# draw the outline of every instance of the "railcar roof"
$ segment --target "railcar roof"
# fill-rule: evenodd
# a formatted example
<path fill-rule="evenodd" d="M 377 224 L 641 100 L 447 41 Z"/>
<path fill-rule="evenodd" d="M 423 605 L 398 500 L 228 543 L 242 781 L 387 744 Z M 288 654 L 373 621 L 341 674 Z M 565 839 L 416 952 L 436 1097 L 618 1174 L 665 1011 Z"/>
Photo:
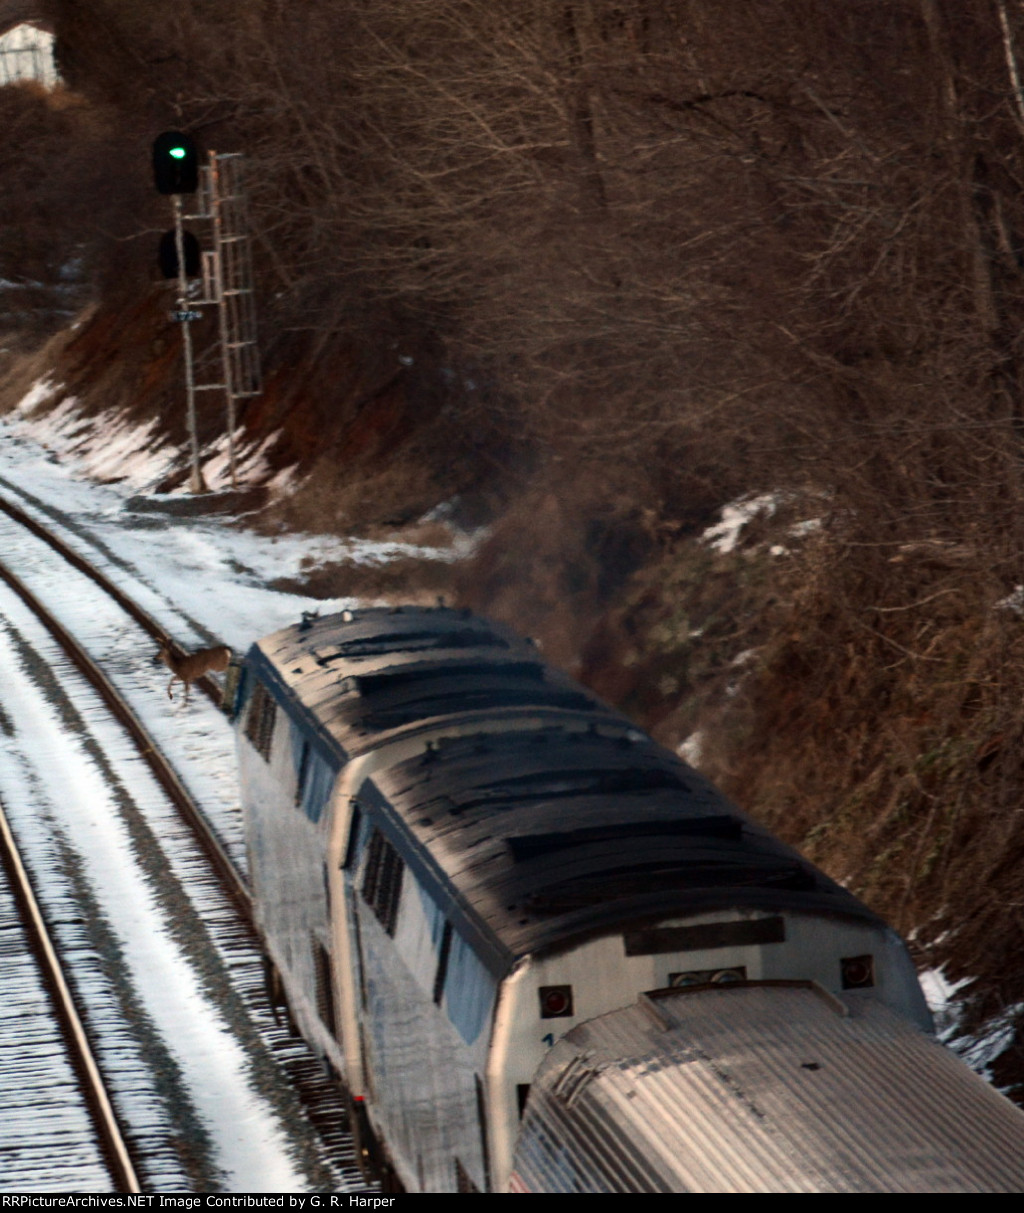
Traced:
<path fill-rule="evenodd" d="M 389 822 L 396 844 L 402 832 L 411 832 L 417 844 L 411 851 L 433 858 L 436 883 L 445 884 L 512 958 L 554 948 L 581 937 L 677 915 L 738 906 L 832 914 L 882 924 L 861 902 L 744 814 L 695 771 L 622 720 L 616 737 L 611 723 L 574 728 L 570 719 L 536 733 L 508 732 L 444 739 L 421 755 L 377 772 L 359 797 Z"/>
<path fill-rule="evenodd" d="M 838 914 L 881 924 L 859 901 L 746 816 L 700 775 L 567 677 L 544 664 L 533 647 L 507 630 L 459 610 L 408 608 L 349 612 L 286 629 L 260 641 L 250 658 L 261 676 L 294 702 L 296 714 L 342 761 L 394 730 L 430 720 L 436 737 L 419 756 L 377 771 L 359 796 L 419 877 L 496 969 L 504 969 L 519 956 L 557 947 L 579 937 L 678 914 L 738 906 Z M 444 721 L 460 724 L 469 735 L 444 737 Z M 528 713 L 532 728 L 514 727 Z"/>
<path fill-rule="evenodd" d="M 1019 1192 L 1024 1184 L 1024 1114 L 944 1047 L 865 992 L 847 992 L 841 1001 L 806 983 L 769 983 L 666 991 L 572 1029 L 550 1052 L 533 1082 L 524 1125 L 521 1165 L 541 1172 L 561 1164 L 532 1147 L 547 1134 L 562 1142 L 571 1117 L 573 1156 L 594 1167 L 590 1191 L 599 1191 L 614 1177 L 615 1191 Z"/>
<path fill-rule="evenodd" d="M 509 630 L 461 610 L 405 608 L 373 608 L 310 619 L 266 637 L 253 646 L 249 660 L 260 676 L 284 698 L 292 700 L 307 726 L 341 762 L 374 743 L 382 734 L 427 720 L 474 712 L 532 709 L 609 713 L 595 696 L 543 662 L 535 647 Z"/>

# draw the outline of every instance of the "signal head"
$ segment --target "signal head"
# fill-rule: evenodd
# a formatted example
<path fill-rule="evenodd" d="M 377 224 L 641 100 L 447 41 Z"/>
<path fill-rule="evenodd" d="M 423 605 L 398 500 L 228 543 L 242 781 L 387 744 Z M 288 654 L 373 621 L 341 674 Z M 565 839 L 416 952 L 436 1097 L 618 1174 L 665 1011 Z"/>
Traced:
<path fill-rule="evenodd" d="M 161 238 L 158 251 L 158 261 L 163 277 L 170 279 L 179 278 L 179 261 L 177 247 L 176 232 L 172 230 L 165 233 Z M 185 266 L 185 277 L 190 278 L 198 277 L 201 272 L 201 250 L 197 238 L 187 230 L 183 230 L 182 238 Z"/>
<path fill-rule="evenodd" d="M 153 143 L 153 164 L 155 185 L 159 193 L 167 195 L 193 193 L 198 190 L 199 156 L 195 142 L 191 136 L 178 131 L 167 131 L 159 135 Z"/>

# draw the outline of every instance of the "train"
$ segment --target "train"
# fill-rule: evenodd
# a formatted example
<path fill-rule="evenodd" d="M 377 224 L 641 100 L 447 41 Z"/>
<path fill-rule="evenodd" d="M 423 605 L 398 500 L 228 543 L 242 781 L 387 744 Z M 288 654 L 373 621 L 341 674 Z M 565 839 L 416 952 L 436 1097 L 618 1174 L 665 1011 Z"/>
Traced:
<path fill-rule="evenodd" d="M 1024 1189 L 1024 1113 L 940 1044 L 910 956 L 899 934 L 862 902 L 734 805 L 702 775 L 584 687 L 545 661 L 534 643 L 472 612 L 441 606 L 371 607 L 302 619 L 255 642 L 240 663 L 231 691 L 250 878 L 272 997 L 342 1085 L 364 1176 L 387 1191 L 466 1192 L 851 1191 L 1019 1191 Z"/>

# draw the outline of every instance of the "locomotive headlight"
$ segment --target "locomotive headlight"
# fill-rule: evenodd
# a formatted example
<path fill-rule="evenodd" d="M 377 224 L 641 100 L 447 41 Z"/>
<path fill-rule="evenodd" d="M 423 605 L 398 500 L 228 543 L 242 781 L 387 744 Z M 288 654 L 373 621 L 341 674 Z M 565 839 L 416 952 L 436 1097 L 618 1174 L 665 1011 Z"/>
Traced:
<path fill-rule="evenodd" d="M 669 986 L 674 987 L 685 987 L 710 984 L 726 984 L 734 982 L 742 982 L 747 980 L 747 974 L 745 966 L 735 966 L 730 968 L 711 970 L 700 970 L 669 973 Z"/>
<path fill-rule="evenodd" d="M 573 1013 L 573 991 L 571 985 L 539 987 L 540 1009 L 541 1018 L 548 1018 L 571 1017 Z"/>
<path fill-rule="evenodd" d="M 706 983 L 708 979 L 702 972 L 680 972 L 680 973 L 669 973 L 669 984 L 673 987 L 685 987 L 702 984 Z"/>

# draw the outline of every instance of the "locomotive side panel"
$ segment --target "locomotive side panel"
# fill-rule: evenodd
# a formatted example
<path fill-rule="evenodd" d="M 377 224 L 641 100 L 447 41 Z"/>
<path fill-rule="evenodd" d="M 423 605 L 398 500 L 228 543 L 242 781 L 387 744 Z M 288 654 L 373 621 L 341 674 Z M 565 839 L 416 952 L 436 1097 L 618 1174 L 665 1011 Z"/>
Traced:
<path fill-rule="evenodd" d="M 391 1161 L 406 1186 L 428 1191 L 487 1190 L 490 1185 L 487 1134 L 481 1098 L 496 981 L 452 931 L 442 912 L 369 818 L 356 822 L 345 873 L 352 965 L 349 978 L 358 991 L 363 1082 L 375 1131 L 386 1142 Z"/>
<path fill-rule="evenodd" d="M 246 846 L 259 928 L 267 955 L 278 971 L 287 994 L 288 1009 L 304 1035 L 341 1070 L 344 1063 L 336 1019 L 329 901 L 324 863 L 325 835 L 330 819 L 329 801 L 336 770 L 323 754 L 314 750 L 283 704 L 250 671 L 240 699 L 237 751 L 245 812 Z"/>

